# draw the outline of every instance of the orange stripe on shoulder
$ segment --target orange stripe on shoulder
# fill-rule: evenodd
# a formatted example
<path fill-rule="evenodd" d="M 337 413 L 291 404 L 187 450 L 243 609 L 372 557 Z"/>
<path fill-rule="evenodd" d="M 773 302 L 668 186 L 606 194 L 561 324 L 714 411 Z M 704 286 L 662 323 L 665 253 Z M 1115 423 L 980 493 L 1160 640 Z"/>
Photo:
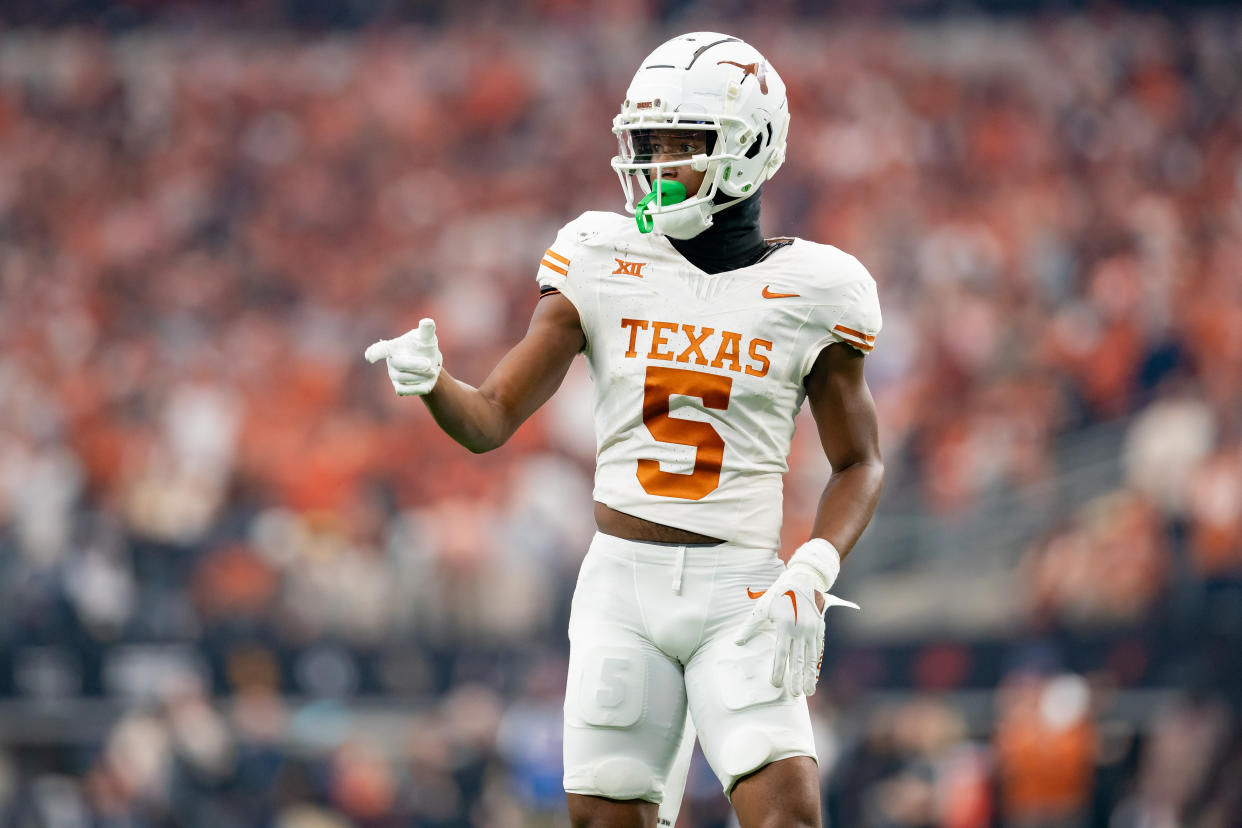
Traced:
<path fill-rule="evenodd" d="M 553 271 L 566 276 L 568 275 L 568 271 L 564 268 L 558 266 L 545 259 L 541 261 L 541 265 Z"/>
<path fill-rule="evenodd" d="M 835 331 L 848 335 L 867 343 L 874 343 L 875 337 L 838 324 L 833 327 Z"/>
<path fill-rule="evenodd" d="M 553 259 L 562 263 L 567 266 L 571 264 L 571 260 L 557 253 L 550 248 L 546 250 L 545 255 Z"/>

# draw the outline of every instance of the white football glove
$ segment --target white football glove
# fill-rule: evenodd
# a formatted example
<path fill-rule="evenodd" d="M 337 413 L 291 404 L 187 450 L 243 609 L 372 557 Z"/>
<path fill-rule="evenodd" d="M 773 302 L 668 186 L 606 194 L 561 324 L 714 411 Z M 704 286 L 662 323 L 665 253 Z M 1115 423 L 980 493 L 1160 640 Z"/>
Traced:
<path fill-rule="evenodd" d="M 396 392 L 400 396 L 425 395 L 435 387 L 442 367 L 442 356 L 438 348 L 434 320 L 424 317 L 418 327 L 392 340 L 380 340 L 367 348 L 364 355 L 368 362 L 374 363 L 381 359 L 386 359 L 389 376 Z"/>
<path fill-rule="evenodd" d="M 824 614 L 829 606 L 845 606 L 858 609 L 858 605 L 827 593 L 839 573 L 841 557 L 828 540 L 816 538 L 802 545 L 792 556 L 786 569 L 756 601 L 750 617 L 740 630 L 736 639 L 738 645 L 744 644 L 768 624 L 774 625 L 776 634 L 775 652 L 770 680 L 775 687 L 785 687 L 786 673 L 790 675 L 790 689 L 794 696 L 814 694 L 819 675 L 825 632 Z M 816 604 L 816 591 L 824 592 L 824 609 L 820 610 Z"/>

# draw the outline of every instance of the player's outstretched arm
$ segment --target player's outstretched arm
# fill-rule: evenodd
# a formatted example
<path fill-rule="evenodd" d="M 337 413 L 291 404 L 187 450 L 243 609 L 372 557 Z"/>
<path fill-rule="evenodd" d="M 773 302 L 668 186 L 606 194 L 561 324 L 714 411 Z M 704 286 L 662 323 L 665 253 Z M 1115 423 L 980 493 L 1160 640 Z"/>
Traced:
<path fill-rule="evenodd" d="M 525 337 L 505 355 L 478 389 L 456 379 L 443 369 L 432 320 L 423 320 L 419 327 L 396 339 L 379 341 L 367 349 L 366 357 L 371 363 L 385 358 L 397 394 L 421 396 L 438 425 L 452 438 L 476 454 L 500 447 L 532 413 L 548 400 L 560 385 L 574 356 L 584 348 L 585 340 L 578 315 L 571 302 L 559 294 L 550 294 L 539 300 Z"/>

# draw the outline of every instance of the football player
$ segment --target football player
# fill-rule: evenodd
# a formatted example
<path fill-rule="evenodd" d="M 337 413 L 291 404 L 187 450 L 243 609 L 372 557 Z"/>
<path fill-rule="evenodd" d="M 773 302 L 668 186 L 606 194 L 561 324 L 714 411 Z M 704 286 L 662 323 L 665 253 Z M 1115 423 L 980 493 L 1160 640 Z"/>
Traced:
<path fill-rule="evenodd" d="M 818 776 L 806 696 L 816 689 L 824 634 L 823 607 L 847 603 L 829 594 L 842 562 L 874 512 L 883 478 L 874 405 L 862 369 L 882 323 L 873 279 L 855 258 L 833 247 L 793 238 L 764 239 L 759 227 L 761 186 L 784 162 L 789 119 L 784 83 L 758 50 L 729 35 L 699 31 L 669 40 L 641 62 L 613 124 L 621 149 L 612 162 L 626 194 L 628 214 L 589 212 L 566 224 L 542 257 L 536 276 L 542 292 L 527 333 L 477 389 L 443 371 L 433 322 L 367 349 L 368 360 L 385 359 L 397 394 L 421 396 L 441 429 L 474 452 L 493 450 L 556 391 L 575 355 L 584 353 L 594 382 L 597 461 L 594 495 L 597 532 L 583 561 L 572 604 L 564 728 L 565 785 L 574 826 L 653 826 L 690 713 L 704 753 L 744 826 L 820 826 Z M 783 564 L 776 553 L 782 516 L 782 480 L 798 410 L 807 400 L 832 469 L 808 540 Z"/>

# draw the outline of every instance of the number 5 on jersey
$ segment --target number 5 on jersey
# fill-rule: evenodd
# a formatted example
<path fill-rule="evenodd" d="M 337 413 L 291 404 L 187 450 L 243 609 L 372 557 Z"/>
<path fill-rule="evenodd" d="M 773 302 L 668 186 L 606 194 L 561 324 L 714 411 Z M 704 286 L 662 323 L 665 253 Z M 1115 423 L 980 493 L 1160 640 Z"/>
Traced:
<path fill-rule="evenodd" d="M 700 500 L 718 487 L 724 452 L 724 441 L 713 426 L 704 422 L 670 417 L 670 396 L 677 395 L 696 397 L 701 400 L 703 407 L 720 410 L 726 409 L 730 400 L 732 377 L 688 370 L 652 366 L 646 370 L 643 409 L 643 422 L 654 439 L 661 442 L 690 446 L 696 449 L 694 466 L 690 475 L 661 471 L 658 460 L 638 459 L 637 477 L 644 490 L 650 495 Z"/>

